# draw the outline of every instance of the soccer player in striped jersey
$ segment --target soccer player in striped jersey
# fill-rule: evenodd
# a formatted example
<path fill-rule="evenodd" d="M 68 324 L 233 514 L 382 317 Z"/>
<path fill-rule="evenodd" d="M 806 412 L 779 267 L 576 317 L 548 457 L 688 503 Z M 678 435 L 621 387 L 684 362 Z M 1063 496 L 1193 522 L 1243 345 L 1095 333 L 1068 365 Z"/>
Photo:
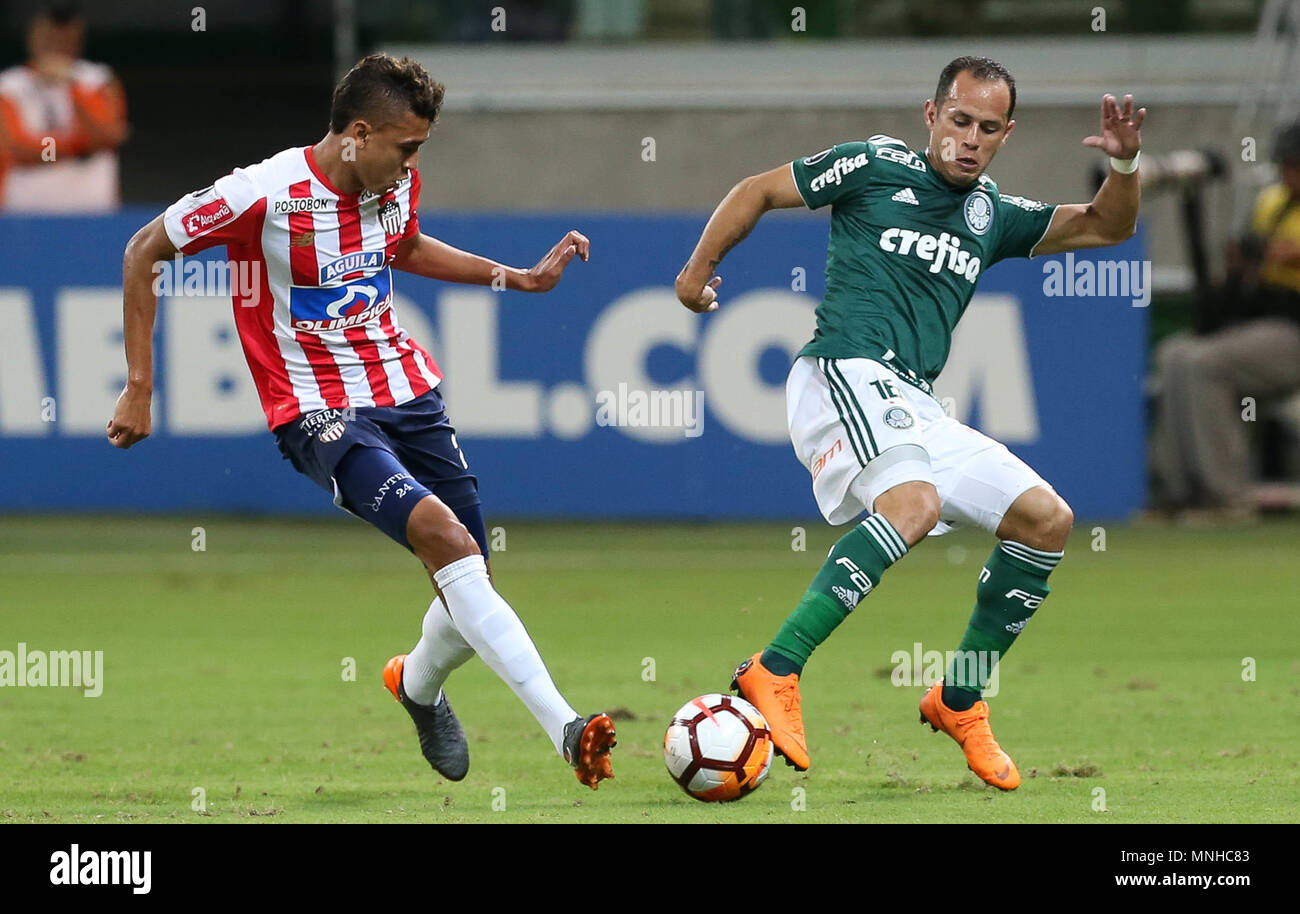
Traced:
<path fill-rule="evenodd" d="M 155 263 L 224 243 L 229 261 L 251 267 L 254 281 L 234 293 L 234 321 L 267 419 L 283 457 L 333 496 L 336 505 L 370 522 L 421 559 L 438 592 L 423 619 L 422 636 L 409 654 L 394 656 L 384 670 L 385 685 L 413 717 L 422 752 L 435 770 L 452 781 L 465 777 L 469 759 L 465 735 L 441 688 L 450 673 L 476 653 L 513 689 L 587 787 L 613 776 L 608 752 L 615 744 L 615 725 L 605 713 L 581 717 L 561 696 L 518 616 L 493 587 L 487 564 L 488 547 L 477 487 L 438 392 L 441 372 L 428 352 L 403 330 L 393 309 L 392 268 L 451 282 L 486 285 L 500 279 L 508 289 L 543 293 L 555 286 L 572 258 L 589 259 L 589 239 L 569 231 L 532 269 L 511 268 L 453 247 L 420 232 L 418 153 L 439 114 L 445 91 L 418 63 L 375 53 L 361 60 L 334 89 L 329 132 L 316 145 L 288 149 L 183 197 L 133 236 L 124 256 L 124 322 L 128 380 L 106 432 L 111 444 L 128 449 L 150 433 Z"/>
<path fill-rule="evenodd" d="M 1061 558 L 1074 515 L 1054 489 L 1001 444 L 945 415 L 931 388 L 947 358 L 953 329 L 973 296 L 980 271 L 996 261 L 1119 243 L 1134 233 L 1140 196 L 1136 169 L 1144 111 L 1106 95 L 1101 104 L 1101 132 L 1082 141 L 1110 155 L 1110 173 L 1090 204 L 1053 206 L 1002 193 L 984 171 L 1014 129 L 1015 82 L 1003 66 L 985 57 L 954 59 L 941 74 L 935 96 L 923 109 L 930 142 L 922 152 L 889 135 L 843 144 L 739 182 L 716 209 L 675 286 L 680 301 L 697 313 L 716 309 L 717 265 L 770 208 L 832 206 L 824 300 L 818 308 L 815 337 L 798 355 L 787 382 L 788 421 L 796 453 L 809 471 L 820 510 L 832 525 L 869 515 L 837 542 L 804 596 L 769 645 L 739 666 L 733 685 L 768 718 L 777 749 L 798 769 L 810 767 L 798 682 L 809 655 L 880 582 L 882 574 L 925 537 L 962 525 L 981 527 L 1000 540 L 979 574 L 974 611 L 943 681 L 928 689 L 921 702 L 921 721 L 955 738 L 978 777 L 1006 791 L 1021 781 L 1014 763 L 993 738 L 982 693 L 993 669 L 1049 593 L 1047 578 Z"/>

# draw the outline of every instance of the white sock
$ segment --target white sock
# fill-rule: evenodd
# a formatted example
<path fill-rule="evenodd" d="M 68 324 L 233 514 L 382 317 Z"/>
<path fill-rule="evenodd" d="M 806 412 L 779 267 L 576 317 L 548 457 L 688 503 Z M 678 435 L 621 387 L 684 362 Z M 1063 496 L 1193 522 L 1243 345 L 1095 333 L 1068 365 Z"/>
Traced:
<path fill-rule="evenodd" d="M 464 639 L 523 702 L 551 739 L 558 753 L 563 756 L 563 727 L 579 715 L 567 703 L 556 688 L 524 626 L 510 606 L 492 587 L 482 555 L 474 555 L 456 561 L 437 570 L 434 577 L 451 612 L 453 621 Z"/>
<path fill-rule="evenodd" d="M 441 598 L 435 598 L 424 618 L 422 625 L 422 637 L 406 658 L 403 668 L 403 687 L 408 697 L 418 704 L 430 707 L 438 703 L 444 683 L 452 671 L 465 663 L 475 653 L 456 628 Z"/>

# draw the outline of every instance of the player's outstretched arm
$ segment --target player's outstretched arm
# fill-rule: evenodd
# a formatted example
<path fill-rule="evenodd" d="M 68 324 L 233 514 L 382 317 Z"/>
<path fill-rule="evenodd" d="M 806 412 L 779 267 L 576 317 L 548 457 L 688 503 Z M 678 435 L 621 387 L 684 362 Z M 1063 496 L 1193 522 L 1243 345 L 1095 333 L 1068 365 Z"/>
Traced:
<path fill-rule="evenodd" d="M 804 205 L 789 164 L 746 178 L 734 186 L 714 211 L 688 261 L 676 278 L 675 286 L 677 297 L 688 308 L 698 313 L 716 310 L 718 306 L 716 291 L 722 280 L 714 271 L 728 252 L 748 235 L 763 214 L 772 208 L 790 208 Z"/>
<path fill-rule="evenodd" d="M 424 234 L 415 235 L 401 242 L 393 262 L 395 268 L 421 276 L 455 283 L 485 285 L 503 281 L 507 289 L 530 292 L 547 292 L 558 283 L 565 267 L 576 255 L 586 262 L 590 257 L 590 241 L 578 231 L 570 231 L 531 269 L 509 267 L 483 257 L 464 251 Z"/>
<path fill-rule="evenodd" d="M 107 428 L 107 439 L 116 447 L 127 449 L 151 433 L 150 409 L 153 389 L 153 360 L 152 341 L 157 302 L 154 290 L 155 262 L 173 257 L 177 251 L 164 229 L 164 217 L 161 213 L 132 237 L 125 250 L 123 262 L 124 334 L 127 365 L 127 381 Z"/>
<path fill-rule="evenodd" d="M 1140 202 L 1140 178 L 1134 161 L 1141 147 L 1140 129 L 1146 115 L 1145 107 L 1134 111 L 1133 96 L 1125 95 L 1123 107 L 1109 94 L 1102 99 L 1100 135 L 1086 137 L 1082 144 L 1099 148 L 1114 160 L 1131 163 L 1132 171 L 1120 172 L 1113 162 L 1106 178 L 1091 203 L 1057 206 L 1047 232 L 1033 251 L 1034 255 L 1054 254 L 1082 248 L 1104 246 L 1122 242 L 1134 234 Z"/>

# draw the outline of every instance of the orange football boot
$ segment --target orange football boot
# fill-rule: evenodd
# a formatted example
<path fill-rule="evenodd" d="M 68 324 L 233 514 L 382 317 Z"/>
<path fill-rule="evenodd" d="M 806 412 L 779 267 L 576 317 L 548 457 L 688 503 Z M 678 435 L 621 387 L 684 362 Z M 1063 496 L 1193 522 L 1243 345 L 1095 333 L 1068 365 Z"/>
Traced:
<path fill-rule="evenodd" d="M 596 713 L 584 719 L 579 717 L 565 725 L 563 733 L 564 758 L 574 769 L 578 781 L 594 790 L 598 789 L 599 780 L 614 778 L 609 751 L 616 746 L 616 730 L 614 722 L 606 713 Z"/>
<path fill-rule="evenodd" d="M 970 769 L 985 782 L 1002 790 L 1014 790 L 1020 785 L 1020 775 L 1014 762 L 1001 748 L 992 733 L 989 723 L 989 706 L 982 699 L 965 711 L 953 711 L 942 702 L 943 684 L 941 680 L 929 689 L 920 701 L 921 723 L 928 723 L 934 731 L 944 731 L 962 747 Z"/>
<path fill-rule="evenodd" d="M 767 720 L 775 748 L 791 766 L 801 771 L 809 769 L 811 762 L 807 747 L 801 711 L 801 698 L 798 686 L 799 675 L 794 673 L 778 677 L 760 663 L 761 651 L 740 665 L 735 672 L 731 688 L 756 707 Z"/>

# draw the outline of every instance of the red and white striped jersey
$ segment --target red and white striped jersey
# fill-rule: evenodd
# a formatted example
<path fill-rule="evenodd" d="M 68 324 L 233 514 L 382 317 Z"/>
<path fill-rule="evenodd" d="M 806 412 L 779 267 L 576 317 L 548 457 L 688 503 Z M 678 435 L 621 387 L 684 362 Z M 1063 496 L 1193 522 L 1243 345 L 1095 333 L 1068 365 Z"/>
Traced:
<path fill-rule="evenodd" d="M 391 264 L 400 241 L 418 234 L 419 174 L 413 170 L 392 192 L 344 194 L 332 186 L 314 160 L 311 146 L 289 149 L 217 180 L 212 186 L 187 195 L 165 210 L 165 229 L 174 246 L 185 256 L 224 243 L 231 264 L 247 263 L 253 281 L 246 285 L 232 282 L 234 319 L 271 430 L 316 409 L 400 405 L 432 389 L 443 377 L 432 357 L 402 329 L 393 310 Z"/>

